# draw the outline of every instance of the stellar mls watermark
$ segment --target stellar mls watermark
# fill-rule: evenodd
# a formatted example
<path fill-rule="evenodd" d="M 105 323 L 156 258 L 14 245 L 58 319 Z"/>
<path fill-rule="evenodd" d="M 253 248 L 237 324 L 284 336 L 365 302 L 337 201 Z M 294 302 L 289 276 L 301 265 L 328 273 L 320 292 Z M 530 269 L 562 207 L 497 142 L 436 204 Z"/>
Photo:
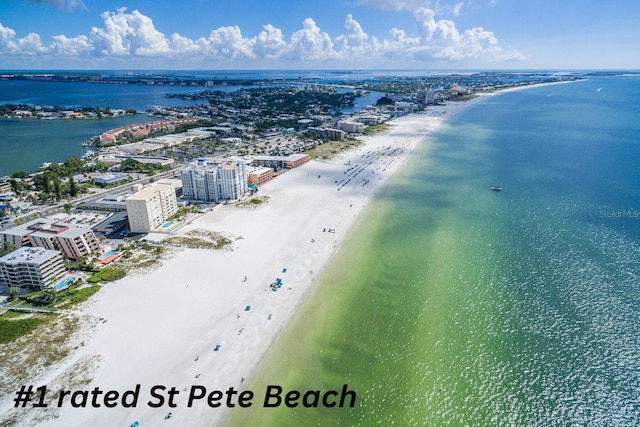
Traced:
<path fill-rule="evenodd" d="M 640 218 L 640 210 L 634 209 L 628 209 L 626 210 L 600 210 L 599 214 L 601 218 Z"/>

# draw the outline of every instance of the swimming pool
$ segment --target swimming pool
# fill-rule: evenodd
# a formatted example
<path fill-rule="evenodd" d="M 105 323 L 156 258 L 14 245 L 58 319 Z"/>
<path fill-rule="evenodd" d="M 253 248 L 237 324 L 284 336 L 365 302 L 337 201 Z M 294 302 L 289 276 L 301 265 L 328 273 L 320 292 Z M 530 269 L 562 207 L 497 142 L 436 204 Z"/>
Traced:
<path fill-rule="evenodd" d="M 116 250 L 111 250 L 101 255 L 101 258 L 107 258 L 112 255 L 116 253 Z"/>
<path fill-rule="evenodd" d="M 70 277 L 55 285 L 55 290 L 59 291 L 66 288 L 76 280 L 76 278 L 72 277 Z"/>
<path fill-rule="evenodd" d="M 171 227 L 174 223 L 173 221 L 170 221 L 165 223 L 162 225 L 163 230 L 164 229 Z"/>

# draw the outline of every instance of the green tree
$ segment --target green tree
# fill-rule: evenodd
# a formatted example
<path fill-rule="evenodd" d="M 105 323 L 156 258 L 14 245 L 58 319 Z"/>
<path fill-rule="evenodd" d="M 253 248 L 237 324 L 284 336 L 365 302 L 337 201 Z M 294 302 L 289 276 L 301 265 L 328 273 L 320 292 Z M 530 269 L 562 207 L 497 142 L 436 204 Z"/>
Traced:
<path fill-rule="evenodd" d="M 55 176 L 63 176 L 65 171 L 65 167 L 64 166 L 57 163 L 53 163 L 47 168 L 47 172 Z"/>
<path fill-rule="evenodd" d="M 62 199 L 62 186 L 60 180 L 60 178 L 56 175 L 55 177 L 54 175 L 53 185 L 53 189 L 56 199 L 58 200 Z"/>
<path fill-rule="evenodd" d="M 69 180 L 69 195 L 74 198 L 78 195 L 79 191 L 79 190 L 78 186 L 73 177 L 70 177 Z"/>
<path fill-rule="evenodd" d="M 17 195 L 20 195 L 21 193 L 20 188 L 18 184 L 18 180 L 17 182 L 16 179 L 10 179 L 9 182 L 10 185 L 13 193 Z"/>
<path fill-rule="evenodd" d="M 69 176 L 79 173 L 84 168 L 84 162 L 80 158 L 74 157 L 69 157 L 64 161 L 65 173 L 68 177 Z"/>
<path fill-rule="evenodd" d="M 56 301 L 57 295 L 57 293 L 54 288 L 45 288 L 41 293 L 39 299 L 41 301 L 45 304 L 51 304 Z"/>
<path fill-rule="evenodd" d="M 70 214 L 72 207 L 71 203 L 67 203 L 64 205 L 64 209 L 66 214 Z"/>
<path fill-rule="evenodd" d="M 45 173 L 41 175 L 36 175 L 36 177 L 40 176 L 41 178 L 41 187 L 42 191 L 48 195 L 51 191 L 51 182 L 49 178 L 49 174 Z M 34 182 L 38 181 L 36 180 L 38 179 L 34 178 Z"/>
<path fill-rule="evenodd" d="M 28 176 L 27 172 L 23 171 L 19 171 L 14 173 L 10 176 L 13 178 L 17 178 L 24 179 L 28 177 Z"/>
<path fill-rule="evenodd" d="M 376 103 L 376 105 L 393 105 L 394 103 L 393 99 L 387 96 L 386 96 L 379 98 Z"/>
<path fill-rule="evenodd" d="M 138 161 L 134 159 L 125 159 L 121 164 L 121 170 L 124 171 L 136 171 L 140 169 L 142 164 Z"/>

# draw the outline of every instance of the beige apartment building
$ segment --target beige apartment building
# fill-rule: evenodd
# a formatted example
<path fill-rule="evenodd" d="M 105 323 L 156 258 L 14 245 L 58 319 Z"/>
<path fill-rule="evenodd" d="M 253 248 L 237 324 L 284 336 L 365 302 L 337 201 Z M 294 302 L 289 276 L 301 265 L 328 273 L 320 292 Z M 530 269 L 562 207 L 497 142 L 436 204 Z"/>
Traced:
<path fill-rule="evenodd" d="M 174 185 L 162 183 L 156 183 L 152 185 L 144 188 L 125 200 L 130 228 L 131 232 L 142 233 L 147 233 L 159 227 L 170 217 L 177 213 L 178 207 Z"/>
<path fill-rule="evenodd" d="M 62 251 L 65 257 L 76 260 L 82 257 L 87 257 L 94 253 L 99 254 L 101 250 L 100 242 L 91 229 L 82 228 L 66 223 L 55 220 L 41 218 L 26 223 L 16 227 L 0 231 L 0 245 L 5 244 L 16 249 L 29 246 Z"/>

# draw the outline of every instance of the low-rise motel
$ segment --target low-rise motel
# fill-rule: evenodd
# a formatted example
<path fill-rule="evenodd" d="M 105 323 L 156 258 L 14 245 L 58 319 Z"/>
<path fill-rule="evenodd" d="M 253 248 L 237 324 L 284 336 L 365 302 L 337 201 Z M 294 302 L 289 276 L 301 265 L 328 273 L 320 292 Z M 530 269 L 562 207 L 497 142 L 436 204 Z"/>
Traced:
<path fill-rule="evenodd" d="M 298 167 L 311 160 L 310 156 L 306 154 L 297 153 L 286 156 L 255 156 L 251 165 L 256 166 L 274 168 L 275 170 L 286 169 L 292 169 Z"/>

